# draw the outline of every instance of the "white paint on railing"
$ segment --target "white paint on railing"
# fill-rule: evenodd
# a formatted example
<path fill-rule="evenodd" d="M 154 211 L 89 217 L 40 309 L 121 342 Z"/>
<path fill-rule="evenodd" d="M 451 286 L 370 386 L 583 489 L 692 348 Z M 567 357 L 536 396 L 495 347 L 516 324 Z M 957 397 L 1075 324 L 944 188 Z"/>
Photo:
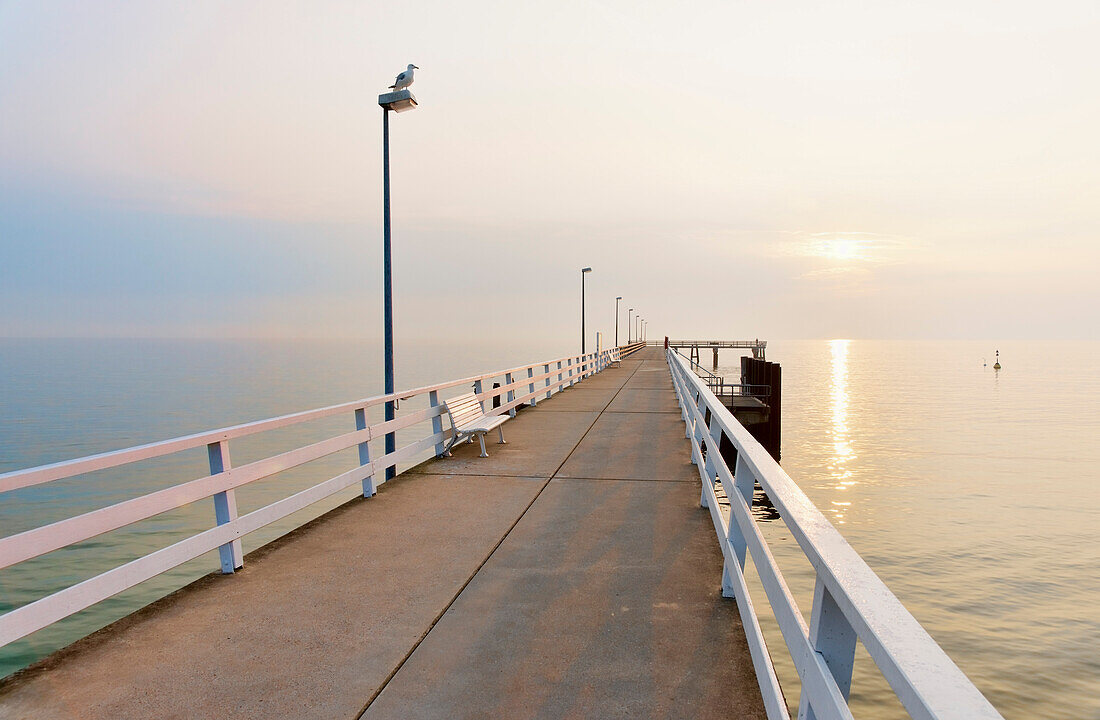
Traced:
<path fill-rule="evenodd" d="M 361 482 L 364 498 L 373 496 L 389 468 L 431 452 L 441 455 L 451 431 L 443 431 L 441 416 L 445 411 L 439 392 L 473 385 L 481 402 L 504 397 L 506 401 L 493 412 L 514 414 L 518 404 L 533 403 L 538 394 L 546 397 L 620 359 L 618 347 L 598 353 L 563 358 L 230 427 L 48 465 L 0 474 L 0 493 L 163 456 L 207 445 L 210 475 L 0 539 L 0 569 L 183 506 L 206 497 L 214 498 L 216 526 L 1 615 L 0 620 L 0 647 L 219 547 L 222 571 L 228 573 L 242 566 L 241 537 Z M 233 489 L 356 445 L 359 466 L 242 516 L 238 516 Z M 229 440 L 351 412 L 355 419 L 355 430 L 237 467 L 230 465 Z M 371 439 L 430 420 L 432 433 L 373 461 L 368 447 Z M 428 408 L 408 412 L 390 421 L 368 424 L 367 410 L 390 401 L 406 400 L 427 395 Z M 504 385 L 484 392 L 483 382 L 504 376 Z M 570 378 L 564 378 L 561 371 L 563 360 L 569 364 Z"/>
<path fill-rule="evenodd" d="M 227 489 L 214 495 L 215 516 L 217 525 L 223 525 L 237 519 L 238 513 L 234 489 Z M 229 445 L 227 439 L 214 443 L 207 444 L 210 475 L 214 475 L 225 472 L 231 469 L 231 461 L 229 453 Z M 222 572 L 228 574 L 243 566 L 243 553 L 241 541 L 238 539 L 219 547 L 219 552 Z"/>
<path fill-rule="evenodd" d="M 511 406 L 515 398 L 515 390 L 507 390 L 507 401 Z M 505 382 L 509 387 L 513 387 L 513 378 L 512 373 L 505 373 Z M 514 404 L 508 411 L 509 415 L 512 417 L 516 417 L 516 410 Z"/>
<path fill-rule="evenodd" d="M 760 581 L 802 684 L 799 718 L 851 718 L 847 704 L 858 637 L 908 713 L 914 718 L 976 720 L 1002 717 L 769 454 L 728 411 L 689 366 L 687 360 L 670 350 L 667 358 L 691 447 L 692 461 L 700 468 L 702 506 L 709 508 L 724 558 L 723 593 L 736 598 L 769 718 L 789 718 L 786 706 L 743 576 L 747 553 L 751 555 Z M 807 625 L 751 513 L 752 492 L 758 482 L 814 568 L 816 579 L 811 625 Z M 719 481 L 730 503 L 729 520 L 718 510 L 714 483 Z M 723 437 L 736 449 L 735 470 L 731 472 L 720 452 Z"/>
<path fill-rule="evenodd" d="M 360 466 L 370 465 L 369 433 L 367 438 L 358 444 L 358 457 Z M 367 475 L 362 478 L 362 497 L 367 498 L 373 497 L 376 493 L 374 475 Z M 366 408 L 357 408 L 354 412 L 356 431 L 362 431 L 367 430 Z M 433 418 L 433 429 L 438 419 Z M 434 397 L 436 393 L 432 391 L 429 396 Z M 438 403 L 432 403 L 433 407 Z"/>

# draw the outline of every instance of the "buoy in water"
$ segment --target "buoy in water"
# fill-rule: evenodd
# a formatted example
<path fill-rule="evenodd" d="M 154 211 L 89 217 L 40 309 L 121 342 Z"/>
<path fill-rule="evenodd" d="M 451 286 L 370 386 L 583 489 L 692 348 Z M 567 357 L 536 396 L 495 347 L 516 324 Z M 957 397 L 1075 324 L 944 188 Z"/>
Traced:
<path fill-rule="evenodd" d="M 993 364 L 993 370 L 997 370 L 1001 369 L 1001 365 L 999 362 L 999 349 L 995 351 L 996 354 L 996 358 L 994 366 Z"/>

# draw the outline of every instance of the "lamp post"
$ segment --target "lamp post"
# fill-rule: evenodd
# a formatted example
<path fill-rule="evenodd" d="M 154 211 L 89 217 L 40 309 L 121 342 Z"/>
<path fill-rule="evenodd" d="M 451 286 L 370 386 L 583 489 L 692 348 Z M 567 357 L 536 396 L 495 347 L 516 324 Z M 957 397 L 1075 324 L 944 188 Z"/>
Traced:
<path fill-rule="evenodd" d="M 581 306 L 582 304 L 581 313 L 581 329 L 582 341 L 581 345 L 582 355 L 585 355 L 585 274 L 590 273 L 593 269 L 590 267 L 581 268 Z"/>
<path fill-rule="evenodd" d="M 632 314 L 634 310 L 633 308 L 628 308 L 628 345 L 631 342 Z"/>
<path fill-rule="evenodd" d="M 615 318 L 615 346 L 618 347 L 619 345 L 619 338 L 618 334 L 619 322 L 619 303 L 623 296 L 617 296 L 615 300 L 616 300 Z"/>
<path fill-rule="evenodd" d="M 635 331 L 634 333 L 636 342 L 639 341 L 641 336 L 640 332 L 641 328 L 641 319 L 640 315 L 635 315 Z"/>
<path fill-rule="evenodd" d="M 378 101 L 383 111 L 383 201 L 384 205 L 383 222 L 383 251 L 384 337 L 384 352 L 385 394 L 390 395 L 395 391 L 394 374 L 392 297 L 391 228 L 389 154 L 389 111 L 399 112 L 415 109 L 417 102 L 411 91 L 405 89 L 379 95 Z M 385 435 L 385 452 L 388 456 L 396 450 L 396 442 L 395 433 L 391 432 Z M 393 400 L 385 402 L 385 421 L 392 421 L 395 417 L 395 406 Z M 391 466 L 386 469 L 385 476 L 388 481 L 396 475 L 396 466 Z"/>

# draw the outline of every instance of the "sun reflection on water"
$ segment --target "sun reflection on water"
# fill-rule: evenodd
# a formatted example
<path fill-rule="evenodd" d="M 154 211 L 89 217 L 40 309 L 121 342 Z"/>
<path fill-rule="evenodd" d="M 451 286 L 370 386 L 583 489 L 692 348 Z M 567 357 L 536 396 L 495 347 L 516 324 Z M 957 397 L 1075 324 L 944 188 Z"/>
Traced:
<path fill-rule="evenodd" d="M 848 463 L 856 458 L 849 440 L 849 417 L 848 360 L 850 340 L 842 339 L 829 340 L 831 355 L 831 376 L 830 381 L 832 420 L 830 431 L 833 443 L 833 453 L 828 466 L 836 490 L 843 491 L 856 483 Z M 832 503 L 838 523 L 843 525 L 845 508 L 849 506 L 849 502 L 836 501 Z"/>

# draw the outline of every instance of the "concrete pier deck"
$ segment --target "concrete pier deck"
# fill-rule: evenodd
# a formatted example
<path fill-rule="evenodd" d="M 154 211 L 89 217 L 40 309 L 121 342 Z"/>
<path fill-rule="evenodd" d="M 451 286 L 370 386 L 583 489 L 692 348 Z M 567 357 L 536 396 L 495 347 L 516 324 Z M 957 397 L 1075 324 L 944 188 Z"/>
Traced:
<path fill-rule="evenodd" d="M 722 559 L 707 510 L 699 507 L 699 483 L 661 349 L 649 348 L 520 414 L 504 426 L 508 445 L 488 444 L 490 458 L 479 458 L 476 444 L 457 447 L 453 457 L 431 460 L 382 486 L 374 499 L 352 501 L 248 556 L 244 569 L 231 576 L 213 574 L 78 642 L 0 684 L 0 718 L 130 718 L 134 717 L 355 718 L 765 717 L 762 702 L 735 604 L 720 597 Z"/>

